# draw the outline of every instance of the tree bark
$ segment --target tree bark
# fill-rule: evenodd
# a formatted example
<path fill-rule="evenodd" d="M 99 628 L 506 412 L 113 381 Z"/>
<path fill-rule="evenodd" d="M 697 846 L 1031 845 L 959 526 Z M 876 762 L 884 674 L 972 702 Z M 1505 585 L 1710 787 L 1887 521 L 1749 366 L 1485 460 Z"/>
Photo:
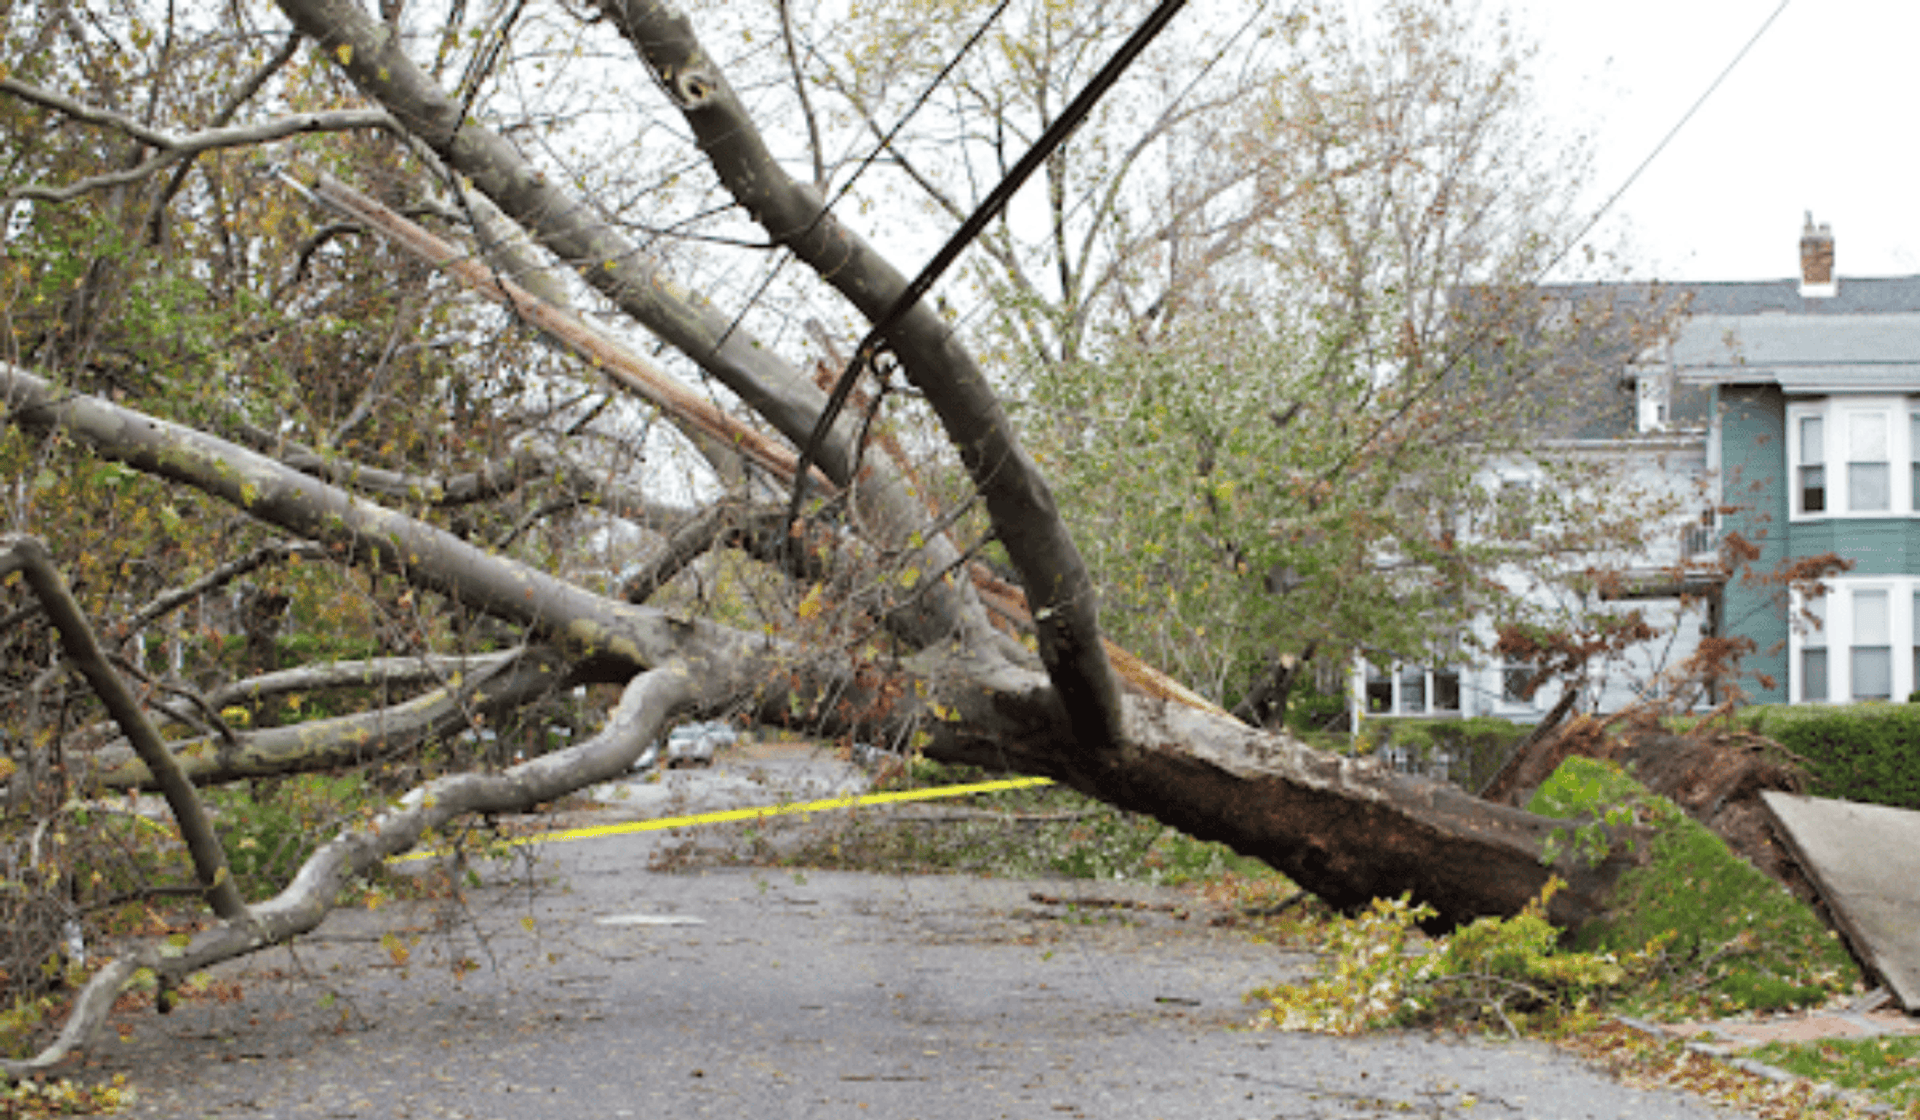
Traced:
<path fill-rule="evenodd" d="M 990 510 L 997 535 L 1020 573 L 1039 637 L 1038 646 L 1075 734 L 1069 745 L 1086 767 L 1106 765 L 1100 756 L 1118 748 L 1122 739 L 1118 685 L 1101 642 L 1093 583 L 1042 475 L 1019 442 L 984 374 L 950 327 L 924 298 L 895 317 L 886 339 L 913 383 L 925 394 Z M 636 0 L 603 0 L 601 7 L 645 60 L 688 122 L 723 184 L 774 240 L 790 249 L 874 323 L 888 315 L 910 286 L 906 277 L 826 208 L 816 188 L 793 180 L 772 156 L 752 119 L 694 33 L 690 20 L 667 5 Z"/>
<path fill-rule="evenodd" d="M 545 635 L 580 674 L 614 680 L 667 664 L 681 667 L 690 706 L 712 710 L 747 704 L 763 719 L 780 723 L 802 710 L 834 728 L 837 711 L 853 711 L 898 739 L 925 732 L 929 757 L 1042 775 L 1270 862 L 1313 893 L 1345 907 L 1405 891 L 1433 904 L 1447 923 L 1516 912 L 1542 889 L 1550 873 L 1540 862 L 1545 838 L 1564 823 L 1475 800 L 1451 785 L 1317 752 L 1282 733 L 1261 732 L 1221 714 L 1144 696 L 1123 699 L 1124 744 L 1095 769 L 1059 746 L 1072 727 L 1047 675 L 1015 665 L 994 651 L 941 645 L 904 660 L 884 678 L 836 656 L 597 595 L 354 497 L 234 445 L 81 394 L 61 394 L 18 368 L 0 364 L 0 396 L 16 403 L 9 420 L 85 442 L 97 453 L 221 496 L 259 518 L 365 563 L 385 564 L 416 586 L 456 595 L 462 602 Z M 1571 874 L 1571 889 L 1556 894 L 1549 917 L 1570 926 L 1598 914 L 1623 861 Z"/>

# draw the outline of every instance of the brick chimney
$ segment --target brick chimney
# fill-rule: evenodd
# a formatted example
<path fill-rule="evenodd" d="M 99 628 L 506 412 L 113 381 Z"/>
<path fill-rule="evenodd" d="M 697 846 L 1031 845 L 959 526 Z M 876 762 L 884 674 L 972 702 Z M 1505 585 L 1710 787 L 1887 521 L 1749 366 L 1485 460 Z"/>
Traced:
<path fill-rule="evenodd" d="M 1800 246 L 1801 272 L 1800 295 L 1805 298 L 1827 298 L 1837 294 L 1837 284 L 1833 274 L 1834 254 L 1834 241 L 1829 223 L 1822 223 L 1816 227 L 1809 210 L 1806 215 Z"/>

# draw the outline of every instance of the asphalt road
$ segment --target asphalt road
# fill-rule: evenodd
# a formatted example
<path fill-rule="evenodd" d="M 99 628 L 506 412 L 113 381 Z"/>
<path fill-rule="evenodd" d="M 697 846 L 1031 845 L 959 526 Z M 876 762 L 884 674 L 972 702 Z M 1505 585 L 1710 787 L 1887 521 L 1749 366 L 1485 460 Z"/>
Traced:
<path fill-rule="evenodd" d="M 874 1117 L 955 1120 L 980 1117 L 1215 1118 L 1418 1116 L 1582 1118 L 1726 1117 L 1727 1113 L 1678 1095 L 1633 1091 L 1544 1046 L 1392 1035 L 1351 1040 L 1246 1030 L 1245 990 L 1298 973 L 1306 960 L 1205 921 L 1152 910 L 1077 909 L 1033 901 L 1029 894 L 1193 902 L 1179 892 L 1098 884 L 722 869 L 651 872 L 648 860 L 669 838 L 650 832 L 542 847 L 528 876 L 495 867 L 464 904 L 417 903 L 338 913 L 294 952 L 276 951 L 221 970 L 244 993 L 125 1020 L 132 1033 L 97 1052 L 95 1066 L 127 1072 L 140 1097 L 133 1115 L 177 1117 Z"/>

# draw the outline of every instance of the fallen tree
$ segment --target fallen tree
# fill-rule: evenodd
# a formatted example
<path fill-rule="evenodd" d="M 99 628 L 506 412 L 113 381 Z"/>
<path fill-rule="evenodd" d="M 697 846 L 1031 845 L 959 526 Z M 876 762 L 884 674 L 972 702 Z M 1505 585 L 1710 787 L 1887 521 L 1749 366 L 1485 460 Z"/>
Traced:
<path fill-rule="evenodd" d="M 472 91 L 452 89 L 409 53 L 410 38 L 350 0 L 281 0 L 280 10 L 375 111 L 249 130 L 261 142 L 320 127 L 399 133 L 389 154 L 414 162 L 419 178 L 397 192 L 443 190 L 452 214 L 502 214 L 612 312 L 653 334 L 739 403 L 730 410 L 561 305 L 553 285 L 522 284 L 473 226 L 465 259 L 414 238 L 419 289 L 466 315 L 477 291 L 605 401 L 640 401 L 699 437 L 701 452 L 747 471 L 740 492 L 684 510 L 659 565 L 625 580 L 565 568 L 565 557 L 517 548 L 526 522 L 589 503 L 618 519 L 629 506 L 605 461 L 504 450 L 492 461 L 435 471 L 358 463 L 348 433 L 379 418 L 356 374 L 334 388 L 347 419 L 300 440 L 211 406 L 194 420 L 156 414 L 184 380 L 242 384 L 214 353 L 156 356 L 136 338 L 116 362 L 74 342 L 76 324 L 61 320 L 28 361 L 0 363 L 5 422 L 41 452 L 139 473 L 292 539 L 338 568 L 372 574 L 419 643 L 480 618 L 509 633 L 516 653 L 466 666 L 369 659 L 355 669 L 425 693 L 347 716 L 276 728 L 221 727 L 169 743 L 153 730 L 157 701 L 125 689 L 128 660 L 101 651 L 98 629 L 132 640 L 66 606 L 54 557 L 29 539 L 11 541 L 10 566 L 32 574 L 32 599 L 108 707 L 125 743 L 75 744 L 56 769 L 79 789 L 163 789 L 181 822 L 214 923 L 184 946 L 141 946 L 95 973 L 57 1043 L 8 1070 L 44 1069 L 84 1042 L 135 969 L 150 969 L 166 987 L 211 964 L 298 936 L 318 922 L 344 882 L 464 813 L 524 810 L 622 772 L 672 720 L 694 714 L 885 741 L 940 759 L 1044 776 L 1264 860 L 1337 907 L 1409 892 L 1451 922 L 1520 911 L 1549 881 L 1540 856 L 1560 823 L 1243 724 L 1107 645 L 1091 580 L 1046 484 L 981 367 L 936 306 L 830 208 L 817 188 L 789 177 L 686 18 L 666 5 L 606 2 L 600 14 L 628 40 L 727 198 L 871 324 L 881 324 L 886 363 L 838 417 L 826 387 L 721 304 L 675 278 L 656 254 L 472 112 Z M 196 815 L 195 785 L 329 768 L 386 754 L 589 682 L 624 689 L 603 727 L 584 741 L 503 769 L 441 776 L 407 804 L 346 828 L 270 900 L 242 902 Z M 677 572 L 722 545 L 745 545 L 769 598 L 752 620 L 701 617 L 659 594 Z M 959 465 L 967 498 L 951 506 L 878 428 L 888 395 L 923 401 Z M 348 224 L 312 235 L 285 283 L 296 286 L 320 245 L 336 237 L 412 238 L 408 221 L 324 174 L 290 172 Z M 1570 927 L 1604 911 L 1613 879 L 1634 857 L 1623 851 L 1596 866 L 1562 868 L 1549 916 Z M 6 92 L 136 147 L 158 143 L 131 115 L 54 96 L 11 77 Z M 743 521 L 740 503 L 791 487 L 809 461 L 819 473 L 801 520 Z M 231 137 L 165 136 L 167 157 L 140 164 L 150 176 Z M 117 264 L 83 278 L 88 328 L 98 330 Z M 399 320 L 368 361 L 375 386 L 414 325 Z M 486 539 L 466 509 L 500 505 L 502 532 Z M 596 413 L 526 432 L 578 436 Z M 134 407 L 123 384 L 149 381 L 155 407 Z M 1017 588 L 981 560 L 989 545 L 1003 553 Z M 74 198 L 130 181 L 106 175 L 75 186 Z M 503 393 L 489 403 L 503 415 L 524 407 Z M 228 252 L 219 268 L 239 271 L 246 253 Z M 164 226 L 140 205 L 139 231 Z M 162 214 L 173 191 L 145 200 Z"/>

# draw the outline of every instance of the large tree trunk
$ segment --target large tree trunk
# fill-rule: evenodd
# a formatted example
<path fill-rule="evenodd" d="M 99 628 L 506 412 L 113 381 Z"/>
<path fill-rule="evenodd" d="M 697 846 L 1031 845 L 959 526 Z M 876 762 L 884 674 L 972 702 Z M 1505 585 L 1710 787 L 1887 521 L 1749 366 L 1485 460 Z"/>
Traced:
<path fill-rule="evenodd" d="M 754 627 L 729 625 L 596 591 L 372 499 L 446 501 L 449 493 L 402 471 L 353 471 L 324 455 L 295 453 L 288 462 L 0 362 L 6 422 L 212 497 L 345 563 L 378 570 L 447 600 L 448 615 L 483 614 L 517 631 L 529 651 L 381 710 L 290 727 L 166 743 L 130 711 L 121 724 L 130 745 L 96 748 L 87 760 L 105 786 L 164 789 L 189 827 L 202 880 L 220 920 L 184 947 L 152 946 L 100 972 L 55 1049 L 9 1069 L 43 1068 L 85 1038 L 137 964 L 171 984 L 196 969 L 312 929 L 348 878 L 462 813 L 525 809 L 622 772 L 669 721 L 687 712 L 736 715 L 833 734 L 872 731 L 944 759 L 1042 775 L 1270 862 L 1306 889 L 1341 907 L 1408 892 L 1451 922 L 1518 911 L 1547 887 L 1544 841 L 1561 823 L 1474 799 L 1453 786 L 1314 751 L 1284 733 L 1256 730 L 1167 686 L 1139 689 L 1140 667 L 1116 674 L 1100 629 L 1094 585 L 1047 486 L 976 362 L 941 315 L 922 300 L 895 319 L 886 340 L 953 447 L 1021 580 L 1023 597 L 992 587 L 897 462 L 865 453 L 860 422 L 840 417 L 813 456 L 848 513 L 813 530 L 728 530 L 729 517 L 695 511 L 658 566 L 628 581 L 627 593 L 644 600 L 676 567 L 717 541 L 757 538 L 769 580 L 795 579 L 818 595 L 833 564 L 867 565 L 845 613 L 880 622 L 837 632 L 797 624 L 812 617 L 799 607 Z M 405 54 L 406 38 L 351 0 L 280 0 L 281 9 L 385 112 L 368 118 L 403 129 L 619 310 L 720 381 L 793 447 L 805 444 L 826 410 L 826 393 L 718 305 L 670 278 L 593 205 L 484 125 Z M 583 681 L 623 682 L 626 693 L 604 729 L 588 741 L 497 773 L 465 773 L 432 782 L 416 805 L 357 823 L 321 849 L 274 900 L 242 907 L 213 846 L 191 784 L 341 765 Z M 907 286 L 904 276 L 782 169 L 685 18 L 665 5 L 605 0 L 603 13 L 635 46 L 735 201 L 871 323 L 889 314 Z M 795 457 L 760 433 L 734 427 L 696 394 L 535 295 L 495 276 L 466 275 L 463 282 L 499 301 L 703 436 L 729 438 L 774 476 Z M 1565 874 L 1548 916 L 1570 926 L 1600 913 L 1627 856 Z M 522 470 L 506 461 L 468 475 L 474 501 L 512 487 Z M 121 712 L 135 702 L 98 652 L 87 655 L 91 681 Z M 987 603 L 1035 640 L 1033 653 L 993 624 Z M 352 211 L 390 237 L 408 233 L 355 202 Z M 64 611 L 62 631 L 81 650 L 87 620 Z M 475 272 L 438 248 L 415 247 L 452 273 Z M 324 182 L 320 194 L 337 207 L 353 201 Z M 94 115 L 136 136 L 130 120 Z"/>
<path fill-rule="evenodd" d="M 1342 907 L 1406 892 L 1432 904 L 1449 923 L 1516 911 L 1542 890 L 1550 873 L 1540 862 L 1544 839 L 1561 823 L 1474 799 L 1450 784 L 1395 773 L 1377 763 L 1319 753 L 1284 734 L 1260 731 L 1221 714 L 1135 694 L 1123 701 L 1123 743 L 1093 754 L 1060 749 L 1074 729 L 1048 676 L 987 651 L 937 647 L 909 659 L 884 678 L 851 669 L 836 657 L 589 592 L 211 436 L 79 394 L 63 394 L 17 367 L 0 365 L 0 394 L 13 403 L 11 421 L 85 442 L 97 453 L 226 498 L 259 518 L 335 551 L 391 567 L 413 584 L 534 629 L 575 665 L 576 678 L 620 679 L 667 665 L 687 673 L 687 706 L 718 711 L 744 702 L 776 722 L 832 702 L 865 713 L 899 739 L 923 731 L 930 756 L 1040 774 L 1268 861 L 1313 892 Z M 332 725 L 243 732 L 232 749 L 197 739 L 174 748 L 203 779 L 338 765 L 343 752 L 367 752 L 371 721 L 350 716 Z M 1619 863 L 1572 874 L 1572 888 L 1554 896 L 1552 919 L 1573 925 L 1600 912 Z M 145 766 L 109 752 L 98 759 L 109 782 L 146 785 Z M 404 708 L 414 722 L 395 722 L 395 732 L 414 737 L 444 708 L 430 695 Z M 506 687 L 489 678 L 472 687 L 526 688 L 559 678 L 548 675 Z M 581 786 L 598 776 L 579 772 Z"/>

